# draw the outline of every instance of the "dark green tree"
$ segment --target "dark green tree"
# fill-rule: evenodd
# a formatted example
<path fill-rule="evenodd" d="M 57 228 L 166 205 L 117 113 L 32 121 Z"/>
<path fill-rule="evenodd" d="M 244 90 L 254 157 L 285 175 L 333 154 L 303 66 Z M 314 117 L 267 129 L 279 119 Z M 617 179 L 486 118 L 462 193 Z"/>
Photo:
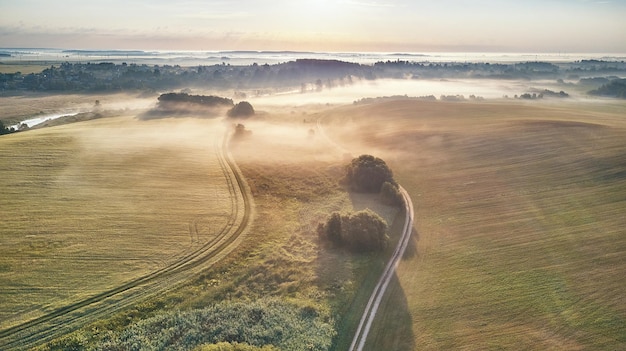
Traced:
<path fill-rule="evenodd" d="M 396 183 L 393 177 L 392 171 L 382 159 L 369 155 L 362 155 L 357 158 L 353 159 L 346 169 L 345 182 L 355 191 L 376 193 L 380 192 L 384 182 L 388 182 L 395 185 Z"/>

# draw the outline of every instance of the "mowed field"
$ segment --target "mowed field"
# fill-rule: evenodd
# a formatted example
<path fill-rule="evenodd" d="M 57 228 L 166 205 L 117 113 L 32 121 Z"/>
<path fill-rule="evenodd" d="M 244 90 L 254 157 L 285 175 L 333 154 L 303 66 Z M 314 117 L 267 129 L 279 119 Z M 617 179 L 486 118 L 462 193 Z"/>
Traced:
<path fill-rule="evenodd" d="M 142 121 L 131 115 L 97 120 L 7 135 L 0 137 L 0 265 L 0 329 L 4 329 L 112 288 L 166 266 L 195 250 L 211 239 L 227 225 L 233 209 L 226 177 L 218 158 L 219 147 L 226 127 L 218 120 L 183 118 Z"/>
<path fill-rule="evenodd" d="M 381 103 L 340 108 L 321 117 L 328 133 L 348 149 L 379 155 L 391 165 L 400 184 L 408 190 L 415 204 L 416 231 L 412 245 L 402 261 L 374 325 L 366 348 L 371 350 L 510 349 L 526 350 L 567 349 L 591 349 L 616 350 L 626 348 L 626 279 L 626 105 L 622 102 L 566 102 L 534 104 L 515 102 L 455 103 L 407 101 Z"/>

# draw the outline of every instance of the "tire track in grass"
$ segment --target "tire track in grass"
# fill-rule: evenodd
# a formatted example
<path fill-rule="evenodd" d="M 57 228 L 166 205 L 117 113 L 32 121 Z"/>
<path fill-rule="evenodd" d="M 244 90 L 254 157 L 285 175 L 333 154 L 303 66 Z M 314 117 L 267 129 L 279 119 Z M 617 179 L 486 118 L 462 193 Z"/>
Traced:
<path fill-rule="evenodd" d="M 228 150 L 229 137 L 227 132 L 221 144 L 216 142 L 219 163 L 225 177 L 231 201 L 231 215 L 227 223 L 214 238 L 196 250 L 172 263 L 168 266 L 114 288 L 56 310 L 31 320 L 0 331 L 0 346 L 2 350 L 23 349 L 43 343 L 77 329 L 83 325 L 111 314 L 143 299 L 166 291 L 196 274 L 205 268 L 204 264 L 209 263 L 233 249 L 249 224 L 251 216 L 252 200 L 249 190 L 241 173 Z"/>

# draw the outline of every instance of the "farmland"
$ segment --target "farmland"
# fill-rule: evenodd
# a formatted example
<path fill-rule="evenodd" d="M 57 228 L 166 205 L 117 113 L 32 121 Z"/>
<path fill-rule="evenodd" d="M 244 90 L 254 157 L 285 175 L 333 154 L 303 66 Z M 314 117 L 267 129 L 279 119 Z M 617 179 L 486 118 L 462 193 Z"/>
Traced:
<path fill-rule="evenodd" d="M 582 103 L 533 105 L 489 103 L 467 104 L 396 101 L 382 104 L 342 108 L 324 117 L 326 124 L 350 128 L 334 135 L 337 140 L 346 140 L 349 134 L 358 148 L 376 150 L 390 161 L 401 184 L 409 191 L 416 205 L 416 232 L 413 245 L 400 265 L 386 301 L 370 336 L 367 349 L 423 350 L 450 349 L 619 349 L 626 341 L 623 297 L 626 287 L 622 275 L 626 267 L 626 239 L 624 235 L 626 200 L 626 123 L 623 103 Z"/>
<path fill-rule="evenodd" d="M 415 232 L 374 323 L 365 349 L 458 349 L 522 348 L 615 349 L 624 344 L 625 311 L 620 299 L 626 289 L 620 275 L 626 267 L 624 235 L 626 127 L 623 102 L 580 101 L 532 103 L 512 100 L 451 102 L 386 99 L 369 103 L 340 106 L 257 106 L 258 115 L 245 121 L 246 137 L 232 142 L 229 148 L 246 181 L 254 201 L 253 221 L 235 250 L 230 250 L 179 283 L 82 322 L 84 326 L 60 341 L 62 346 L 79 339 L 92 345 L 123 345 L 128 336 L 161 345 L 159 324 L 177 322 L 196 345 L 208 331 L 184 326 L 191 321 L 227 318 L 229 328 L 243 328 L 230 319 L 236 311 L 267 316 L 268 332 L 240 340 L 262 347 L 256 336 L 272 334 L 273 345 L 296 350 L 298 343 L 310 343 L 319 349 L 345 349 L 349 345 L 364 306 L 391 250 L 378 254 L 352 254 L 326 245 L 317 238 L 316 227 L 331 212 L 372 208 L 390 223 L 391 246 L 397 242 L 399 210 L 380 203 L 375 196 L 347 192 L 338 183 L 348 156 L 367 153 L 384 158 L 415 203 Z M 122 110 L 118 116 L 18 133 L 0 137 L 0 164 L 3 170 L 1 205 L 10 220 L 0 222 L 3 243 L 0 262 L 2 330 L 166 267 L 213 239 L 228 223 L 233 207 L 226 174 L 220 165 L 218 144 L 229 125 L 217 119 L 185 118 L 138 120 L 136 112 Z M 50 98 L 39 100 L 43 107 L 64 103 Z M 98 99 L 119 107 L 112 95 Z M 318 333 L 302 333 L 311 325 L 317 325 Z M 95 96 L 83 96 L 83 104 L 91 104 Z M 302 318 L 288 326 L 284 320 Z"/>
<path fill-rule="evenodd" d="M 3 171 L 2 204 L 4 219 L 0 227 L 2 234 L 2 327 L 6 328 L 136 279 L 168 266 L 192 254 L 221 233 L 231 219 L 233 206 L 225 174 L 216 153 L 223 134 L 223 127 L 219 122 L 188 120 L 176 123 L 139 121 L 130 115 L 121 117 L 14 134 L 2 139 L 0 157 Z"/>

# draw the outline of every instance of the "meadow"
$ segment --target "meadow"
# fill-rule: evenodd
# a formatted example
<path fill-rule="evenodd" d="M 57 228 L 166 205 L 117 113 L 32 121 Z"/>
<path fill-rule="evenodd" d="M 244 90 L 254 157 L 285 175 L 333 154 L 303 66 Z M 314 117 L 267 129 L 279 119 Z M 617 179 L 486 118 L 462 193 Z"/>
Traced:
<path fill-rule="evenodd" d="M 349 159 L 364 152 L 386 159 L 400 184 L 410 193 L 415 205 L 415 232 L 370 333 L 366 349 L 617 349 L 625 343 L 625 312 L 620 299 L 626 287 L 620 277 L 626 265 L 623 211 L 626 207 L 624 103 L 584 101 L 527 103 L 509 100 L 455 102 L 392 100 L 358 105 L 255 105 L 257 115 L 241 122 L 250 133 L 229 145 L 254 200 L 253 221 L 237 247 L 175 286 L 83 323 L 80 329 L 39 349 L 48 351 L 77 345 L 84 349 L 126 348 L 129 338 L 152 343 L 152 347 L 186 348 L 176 341 L 184 335 L 187 349 L 216 342 L 207 335 L 255 350 L 271 344 L 287 351 L 305 344 L 320 350 L 346 350 L 364 306 L 390 252 L 356 255 L 319 241 L 315 228 L 331 212 L 371 208 L 388 220 L 393 247 L 402 214 L 369 195 L 349 193 L 338 182 Z M 215 143 L 231 125 L 214 119 L 177 118 L 142 121 L 130 114 L 13 134 L 1 138 L 2 206 L 16 221 L 2 221 L 2 268 L 3 328 L 162 267 L 205 242 L 228 221 L 231 205 L 227 182 L 217 160 Z M 226 334 L 203 328 L 221 320 Z M 236 312 L 246 316 L 237 324 Z"/>
<path fill-rule="evenodd" d="M 375 150 L 391 164 L 399 181 L 411 195 L 415 204 L 416 231 L 412 249 L 405 255 L 368 340 L 367 349 L 422 350 L 455 349 L 621 349 L 626 343 L 626 311 L 623 300 L 626 284 L 622 276 L 626 268 L 626 216 L 626 134 L 625 105 L 619 102 L 577 102 L 536 104 L 412 102 L 394 101 L 385 103 L 341 108 L 323 117 L 336 140 L 353 140 L 343 145 L 348 149 Z"/>

